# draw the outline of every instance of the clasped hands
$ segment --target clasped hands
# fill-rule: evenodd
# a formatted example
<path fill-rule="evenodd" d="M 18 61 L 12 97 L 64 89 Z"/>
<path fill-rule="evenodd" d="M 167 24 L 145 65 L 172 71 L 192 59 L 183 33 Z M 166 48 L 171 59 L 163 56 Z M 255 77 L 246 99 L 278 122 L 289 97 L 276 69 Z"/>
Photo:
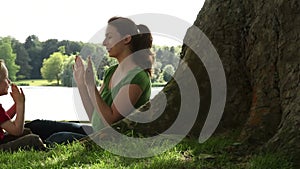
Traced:
<path fill-rule="evenodd" d="M 95 82 L 95 78 L 93 70 L 92 62 L 90 57 L 88 57 L 88 61 L 86 69 L 85 69 L 82 58 L 80 56 L 76 56 L 75 60 L 75 64 L 73 66 L 73 75 L 76 82 L 78 86 L 84 85 L 84 84 L 88 87 L 94 87 L 96 83 Z"/>

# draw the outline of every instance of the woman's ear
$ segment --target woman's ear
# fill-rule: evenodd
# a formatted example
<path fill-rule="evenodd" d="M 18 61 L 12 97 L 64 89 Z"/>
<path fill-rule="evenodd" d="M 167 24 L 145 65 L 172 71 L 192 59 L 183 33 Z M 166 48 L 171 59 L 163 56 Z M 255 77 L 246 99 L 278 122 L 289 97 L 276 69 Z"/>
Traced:
<path fill-rule="evenodd" d="M 132 38 L 131 35 L 125 35 L 123 40 L 124 40 L 125 45 L 126 44 L 129 44 L 130 43 Z"/>

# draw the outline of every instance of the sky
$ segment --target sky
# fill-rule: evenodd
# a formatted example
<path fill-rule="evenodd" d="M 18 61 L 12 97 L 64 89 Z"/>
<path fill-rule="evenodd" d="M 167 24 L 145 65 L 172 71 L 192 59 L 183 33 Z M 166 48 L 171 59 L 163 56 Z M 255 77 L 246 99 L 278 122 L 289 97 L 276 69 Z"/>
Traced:
<path fill-rule="evenodd" d="M 94 35 L 100 30 L 106 28 L 107 20 L 113 16 L 121 16 L 128 17 L 140 15 L 147 13 L 166 15 L 176 18 L 192 25 L 196 18 L 198 13 L 203 5 L 204 0 L 187 0 L 183 1 L 165 0 L 110 0 L 106 1 L 100 0 L 0 0 L 0 20 L 1 24 L 0 29 L 0 37 L 11 36 L 23 43 L 29 35 L 37 35 L 40 41 L 45 41 L 49 39 L 67 40 L 76 41 L 89 42 Z M 181 39 L 176 39 L 166 36 L 154 35 L 154 44 L 173 44 L 180 43 Z M 162 27 L 167 23 L 157 23 Z"/>

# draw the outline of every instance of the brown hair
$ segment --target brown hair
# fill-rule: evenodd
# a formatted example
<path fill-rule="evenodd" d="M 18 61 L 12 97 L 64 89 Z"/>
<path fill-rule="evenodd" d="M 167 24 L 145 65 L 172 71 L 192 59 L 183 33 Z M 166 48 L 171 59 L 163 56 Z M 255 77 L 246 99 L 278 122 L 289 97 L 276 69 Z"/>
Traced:
<path fill-rule="evenodd" d="M 151 53 L 152 41 L 152 36 L 150 31 L 148 27 L 145 25 L 139 24 L 141 25 L 136 25 L 131 19 L 122 17 L 113 17 L 108 20 L 108 24 L 115 27 L 120 34 L 121 36 L 130 35 L 131 35 L 131 40 L 129 46 L 130 49 L 133 54 L 133 59 L 140 67 L 148 72 L 151 77 L 152 74 L 152 67 L 154 60 L 154 56 L 152 52 Z"/>

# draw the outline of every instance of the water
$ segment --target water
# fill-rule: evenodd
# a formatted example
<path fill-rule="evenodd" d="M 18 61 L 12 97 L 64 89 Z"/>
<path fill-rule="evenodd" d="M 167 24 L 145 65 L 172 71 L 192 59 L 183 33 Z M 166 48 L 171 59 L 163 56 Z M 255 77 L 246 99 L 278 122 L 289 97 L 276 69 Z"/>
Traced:
<path fill-rule="evenodd" d="M 48 87 L 44 86 L 38 87 L 34 86 L 22 86 L 26 98 L 25 111 L 25 120 L 43 119 L 52 120 L 69 120 L 67 121 L 75 120 L 86 121 L 89 119 L 86 115 L 77 90 L 76 88 L 68 87 Z M 6 111 L 14 103 L 10 95 L 0 96 L 0 102 Z M 151 91 L 151 99 L 160 91 L 161 91 L 162 87 L 154 87 Z"/>

